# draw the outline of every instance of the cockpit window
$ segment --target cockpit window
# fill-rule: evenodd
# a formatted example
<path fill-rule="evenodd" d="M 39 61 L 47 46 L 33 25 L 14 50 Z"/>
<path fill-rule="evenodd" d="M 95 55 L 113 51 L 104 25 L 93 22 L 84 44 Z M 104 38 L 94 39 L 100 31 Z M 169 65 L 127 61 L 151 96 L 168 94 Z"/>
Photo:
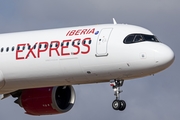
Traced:
<path fill-rule="evenodd" d="M 124 43 L 133 43 L 134 41 L 134 39 L 135 35 L 130 35 L 126 37 L 124 41 Z"/>
<path fill-rule="evenodd" d="M 135 35 L 134 42 L 142 42 L 143 40 L 143 39 L 142 35 Z"/>
<path fill-rule="evenodd" d="M 151 35 L 144 35 L 144 39 L 147 41 L 152 41 L 159 42 L 155 36 Z"/>
<path fill-rule="evenodd" d="M 155 36 L 153 35 L 138 34 L 137 34 L 131 34 L 129 35 L 125 38 L 123 42 L 126 44 L 134 43 L 146 41 L 159 42 Z"/>

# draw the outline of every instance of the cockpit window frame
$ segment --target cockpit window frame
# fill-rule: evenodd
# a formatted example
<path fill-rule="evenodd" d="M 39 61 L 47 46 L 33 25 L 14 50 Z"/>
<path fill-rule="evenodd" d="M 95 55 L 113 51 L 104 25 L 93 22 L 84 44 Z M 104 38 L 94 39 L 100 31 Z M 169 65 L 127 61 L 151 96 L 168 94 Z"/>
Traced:
<path fill-rule="evenodd" d="M 155 37 L 157 36 L 145 34 L 138 34 L 134 33 L 136 34 L 130 34 L 125 37 L 123 41 L 124 44 L 129 44 L 143 42 L 147 41 L 152 42 L 159 42 L 157 38 Z"/>

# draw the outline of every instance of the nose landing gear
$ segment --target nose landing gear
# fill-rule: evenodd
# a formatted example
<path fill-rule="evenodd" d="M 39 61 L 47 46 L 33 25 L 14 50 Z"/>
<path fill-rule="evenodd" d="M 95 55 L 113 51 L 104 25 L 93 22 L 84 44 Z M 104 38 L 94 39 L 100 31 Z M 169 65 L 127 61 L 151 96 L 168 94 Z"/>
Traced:
<path fill-rule="evenodd" d="M 112 103 L 112 106 L 114 110 L 118 110 L 123 111 L 126 107 L 126 102 L 123 100 L 118 99 L 120 98 L 120 93 L 124 91 L 122 91 L 121 92 L 120 87 L 123 86 L 124 80 L 113 80 L 111 81 L 110 82 L 110 87 L 111 85 L 114 91 L 114 96 L 115 94 L 116 98 Z"/>

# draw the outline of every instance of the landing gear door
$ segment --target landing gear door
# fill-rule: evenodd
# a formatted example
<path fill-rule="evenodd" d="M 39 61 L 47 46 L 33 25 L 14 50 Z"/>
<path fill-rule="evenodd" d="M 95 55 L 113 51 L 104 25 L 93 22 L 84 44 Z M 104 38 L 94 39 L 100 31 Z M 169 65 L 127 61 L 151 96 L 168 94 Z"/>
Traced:
<path fill-rule="evenodd" d="M 112 30 L 112 28 L 104 28 L 106 29 L 102 29 L 98 37 L 96 47 L 96 57 L 99 57 L 108 56 L 108 47 L 107 49 L 108 45 L 108 41 Z"/>

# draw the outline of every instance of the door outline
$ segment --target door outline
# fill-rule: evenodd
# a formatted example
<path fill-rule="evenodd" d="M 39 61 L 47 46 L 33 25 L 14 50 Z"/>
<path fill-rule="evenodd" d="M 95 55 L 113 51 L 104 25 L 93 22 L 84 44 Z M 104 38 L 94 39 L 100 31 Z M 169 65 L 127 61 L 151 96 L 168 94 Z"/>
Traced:
<path fill-rule="evenodd" d="M 113 29 L 114 28 L 103 28 L 100 33 L 97 40 L 96 45 L 96 52 L 95 56 L 97 57 L 101 57 L 108 56 L 108 43 L 111 33 Z"/>

